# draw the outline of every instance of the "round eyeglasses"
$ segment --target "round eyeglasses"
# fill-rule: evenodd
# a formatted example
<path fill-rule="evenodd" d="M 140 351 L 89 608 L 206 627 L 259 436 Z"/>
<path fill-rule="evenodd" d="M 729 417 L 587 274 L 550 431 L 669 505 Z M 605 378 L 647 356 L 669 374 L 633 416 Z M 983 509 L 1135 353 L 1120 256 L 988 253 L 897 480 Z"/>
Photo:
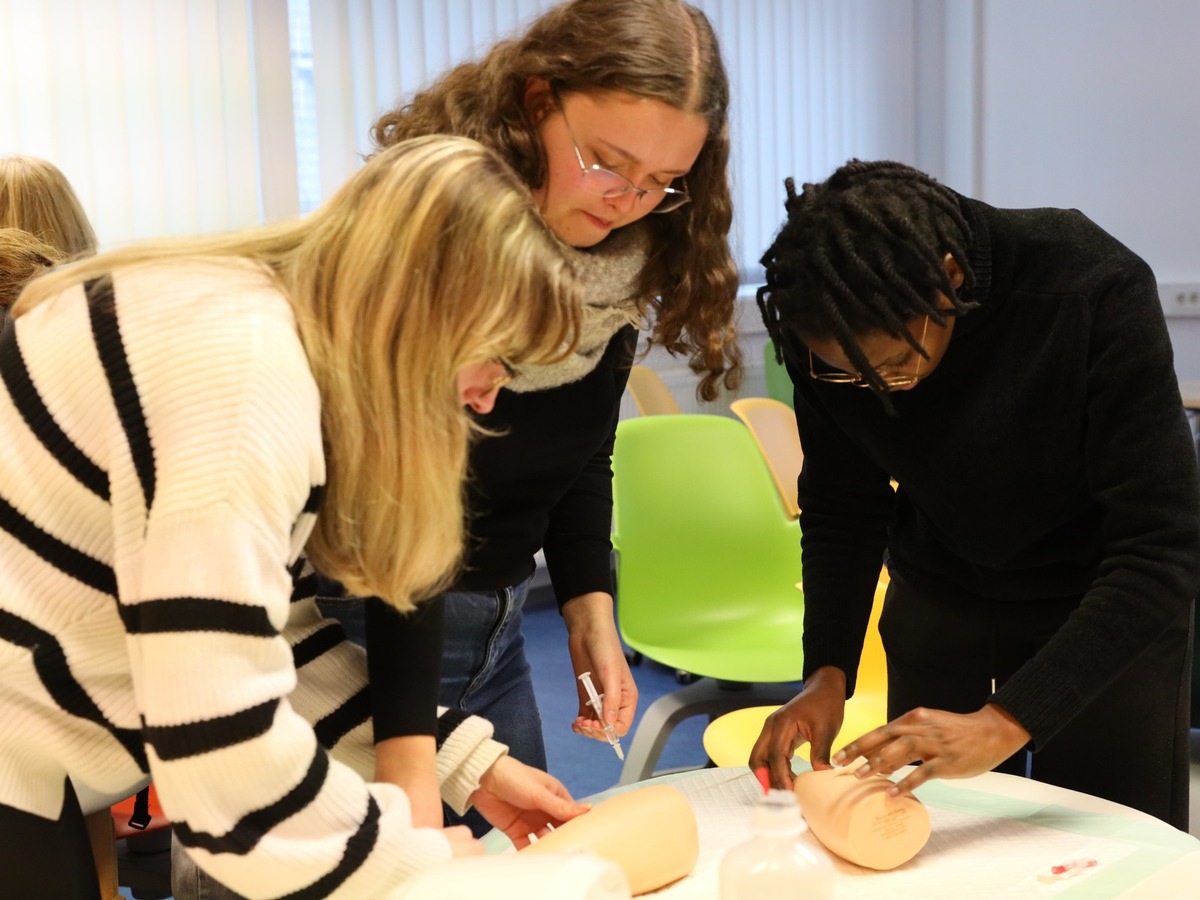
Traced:
<path fill-rule="evenodd" d="M 489 389 L 489 393 L 496 391 L 512 382 L 517 377 L 517 372 L 515 368 L 512 364 L 502 357 L 496 357 L 495 361 L 499 363 L 503 368 L 503 372 L 494 378 Z"/>
<path fill-rule="evenodd" d="M 558 104 L 583 178 L 605 199 L 620 197 L 633 191 L 637 204 L 647 201 L 655 205 L 649 212 L 661 214 L 675 211 L 690 201 L 685 178 L 680 175 L 681 188 L 670 187 L 640 188 L 629 179 L 598 164 L 587 165 L 584 161 L 578 143 L 566 118 L 565 110 L 560 100 Z"/>
<path fill-rule="evenodd" d="M 828 383 L 841 384 L 864 388 L 869 388 L 874 386 L 858 373 L 852 373 L 834 369 L 821 371 L 816 371 L 814 355 L 809 349 L 810 369 L 810 377 L 814 380 Z M 917 363 L 914 373 L 905 373 L 885 374 L 876 369 L 876 374 L 887 389 L 892 389 L 912 386 L 920 380 L 921 364 L 924 358 L 921 354 L 917 354 Z M 924 347 L 930 317 L 926 314 L 919 343 Z"/>

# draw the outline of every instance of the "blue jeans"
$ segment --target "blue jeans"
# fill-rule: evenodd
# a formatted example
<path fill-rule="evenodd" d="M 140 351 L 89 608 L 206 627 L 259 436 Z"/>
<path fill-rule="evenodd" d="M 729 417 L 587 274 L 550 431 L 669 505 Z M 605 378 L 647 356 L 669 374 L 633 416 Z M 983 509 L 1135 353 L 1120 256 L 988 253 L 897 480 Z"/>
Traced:
<path fill-rule="evenodd" d="M 544 770 L 547 766 L 541 719 L 538 709 L 529 665 L 524 652 L 523 609 L 530 585 L 530 579 L 515 586 L 493 592 L 446 592 L 446 626 L 439 702 L 445 706 L 461 709 L 491 721 L 495 730 L 495 739 L 507 745 L 511 756 L 528 765 Z M 462 818 L 445 808 L 447 824 L 466 823 L 478 837 L 492 828 L 474 809 Z"/>
<path fill-rule="evenodd" d="M 173 837 L 171 852 L 171 877 L 172 895 L 175 900 L 244 900 L 243 896 L 222 884 L 199 868 L 186 853 L 177 838 Z"/>
<path fill-rule="evenodd" d="M 447 707 L 461 709 L 486 719 L 495 726 L 495 739 L 509 746 L 512 757 L 544 771 L 547 766 L 542 730 L 522 633 L 523 610 L 532 578 L 514 586 L 494 591 L 452 591 L 445 593 L 446 619 L 439 704 Z M 349 640 L 366 646 L 364 604 L 360 599 L 317 600 L 323 614 L 339 620 Z"/>
<path fill-rule="evenodd" d="M 446 592 L 446 631 L 442 662 L 440 703 L 445 706 L 462 709 L 493 722 L 496 740 L 508 745 L 511 756 L 543 771 L 547 767 L 541 720 L 536 701 L 530 667 L 524 652 L 523 609 L 530 585 L 530 580 L 494 592 Z"/>

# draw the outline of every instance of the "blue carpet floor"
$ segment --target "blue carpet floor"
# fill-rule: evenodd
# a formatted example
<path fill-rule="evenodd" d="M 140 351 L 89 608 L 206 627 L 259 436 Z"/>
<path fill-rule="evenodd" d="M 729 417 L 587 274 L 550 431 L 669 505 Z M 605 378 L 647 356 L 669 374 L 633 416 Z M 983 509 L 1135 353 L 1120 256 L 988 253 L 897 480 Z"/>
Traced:
<path fill-rule="evenodd" d="M 525 608 L 526 652 L 530 662 L 547 751 L 548 769 L 579 799 L 614 786 L 620 775 L 622 763 L 607 744 L 576 735 L 570 727 L 578 713 L 578 703 L 567 645 L 565 624 L 553 603 Z M 660 770 L 703 766 L 708 762 L 702 744 L 703 731 L 708 722 L 706 717 L 698 716 L 681 723 L 672 733 L 656 767 Z M 649 659 L 631 668 L 639 691 L 638 709 L 630 735 L 622 739 L 622 746 L 627 748 L 643 712 L 656 699 L 679 688 L 673 672 Z"/>

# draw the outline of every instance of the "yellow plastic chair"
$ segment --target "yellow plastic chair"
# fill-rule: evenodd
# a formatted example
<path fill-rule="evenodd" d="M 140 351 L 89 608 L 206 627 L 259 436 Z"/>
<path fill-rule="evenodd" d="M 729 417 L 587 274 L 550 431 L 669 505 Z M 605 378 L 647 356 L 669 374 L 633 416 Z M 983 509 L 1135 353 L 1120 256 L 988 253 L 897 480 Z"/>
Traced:
<path fill-rule="evenodd" d="M 855 693 L 846 703 L 844 721 L 831 747 L 835 752 L 850 741 L 887 722 L 887 686 L 886 657 L 878 630 L 878 622 L 888 582 L 885 569 L 876 590 L 874 602 L 861 656 Z M 710 760 L 717 766 L 744 766 L 748 764 L 750 754 L 768 716 L 779 707 L 775 705 L 749 707 L 730 712 L 713 720 L 703 733 L 703 745 Z"/>
<path fill-rule="evenodd" d="M 634 365 L 631 369 L 627 386 L 640 415 L 645 416 L 671 414 L 681 414 L 681 409 L 659 374 L 654 370 L 642 365 Z"/>
<path fill-rule="evenodd" d="M 731 411 L 741 419 L 750 430 L 769 466 L 787 515 L 793 519 L 799 516 L 797 496 L 797 481 L 803 462 L 803 451 L 798 433 L 794 410 L 786 404 L 772 398 L 750 397 L 737 399 L 731 403 Z"/>
<path fill-rule="evenodd" d="M 764 372 L 767 396 L 785 404 L 791 408 L 794 404 L 794 387 L 784 365 L 776 360 L 775 353 L 775 347 L 772 341 L 768 337 L 764 345 L 763 354 Z"/>
<path fill-rule="evenodd" d="M 630 419 L 620 423 L 614 450 L 614 546 L 617 552 L 617 620 L 622 637 L 631 649 L 661 664 L 699 676 L 699 681 L 659 698 L 645 710 L 630 741 L 619 784 L 628 784 L 650 776 L 672 730 L 679 722 L 696 715 L 714 717 L 746 705 L 780 704 L 795 695 L 803 664 L 802 644 L 803 594 L 795 587 L 800 579 L 799 523 L 782 515 L 769 469 L 748 430 L 730 416 L 681 414 Z"/>

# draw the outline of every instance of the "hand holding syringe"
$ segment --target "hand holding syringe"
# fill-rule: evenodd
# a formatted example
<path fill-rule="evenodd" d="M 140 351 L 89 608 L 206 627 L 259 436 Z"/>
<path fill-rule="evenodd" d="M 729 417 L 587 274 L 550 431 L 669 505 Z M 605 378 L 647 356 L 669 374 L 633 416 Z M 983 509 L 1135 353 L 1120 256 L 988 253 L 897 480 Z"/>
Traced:
<path fill-rule="evenodd" d="M 583 684 L 589 698 L 588 704 L 592 708 L 603 727 L 606 738 L 620 760 L 624 760 L 624 755 L 614 725 L 607 721 L 604 716 L 602 703 L 603 695 L 598 693 L 592 681 L 590 672 L 584 672 L 578 678 Z"/>

